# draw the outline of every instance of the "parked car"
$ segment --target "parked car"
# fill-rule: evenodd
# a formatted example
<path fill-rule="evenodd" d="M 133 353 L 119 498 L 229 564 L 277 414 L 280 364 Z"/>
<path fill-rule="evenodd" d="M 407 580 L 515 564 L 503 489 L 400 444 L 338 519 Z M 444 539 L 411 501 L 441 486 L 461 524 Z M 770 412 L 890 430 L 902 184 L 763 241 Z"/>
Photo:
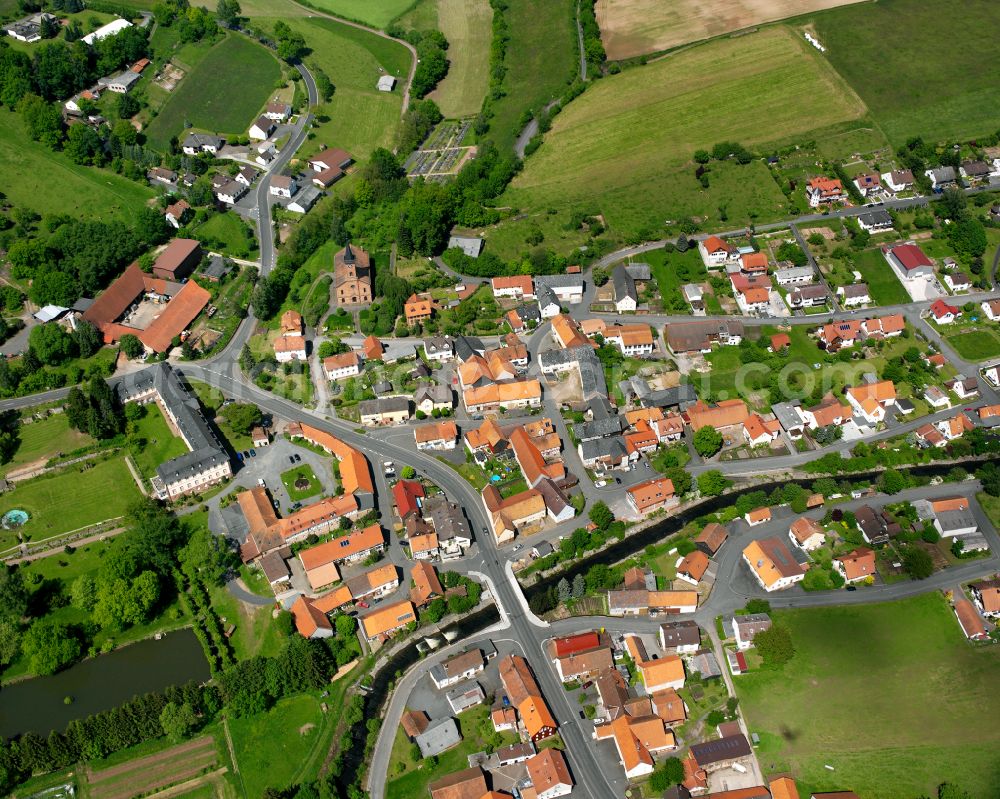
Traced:
<path fill-rule="evenodd" d="M 295 463 L 295 461 L 294 456 L 289 455 L 289 462 L 291 463 Z"/>
<path fill-rule="evenodd" d="M 585 681 L 587 682 L 583 683 L 581 687 L 585 690 L 590 688 L 593 684 L 593 681 Z"/>
<path fill-rule="evenodd" d="M 298 454 L 293 454 L 294 462 L 296 462 L 297 463 L 301 461 L 301 456 Z"/>
<path fill-rule="evenodd" d="M 255 449 L 250 449 L 249 452 L 251 457 L 256 457 L 256 453 Z"/>
<path fill-rule="evenodd" d="M 259 487 L 266 488 L 266 484 L 264 479 L 263 478 L 259 478 L 257 482 Z"/>

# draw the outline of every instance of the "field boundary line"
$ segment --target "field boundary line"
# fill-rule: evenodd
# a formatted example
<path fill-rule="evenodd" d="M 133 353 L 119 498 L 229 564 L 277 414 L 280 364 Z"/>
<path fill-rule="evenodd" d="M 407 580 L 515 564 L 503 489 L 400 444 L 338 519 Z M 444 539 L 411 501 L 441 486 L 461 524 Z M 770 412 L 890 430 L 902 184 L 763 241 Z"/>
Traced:
<path fill-rule="evenodd" d="M 244 781 L 240 770 L 228 724 L 228 717 L 223 715 L 222 723 L 223 729 L 233 768 L 233 772 L 239 779 L 240 788 L 244 797 L 248 797 Z"/>

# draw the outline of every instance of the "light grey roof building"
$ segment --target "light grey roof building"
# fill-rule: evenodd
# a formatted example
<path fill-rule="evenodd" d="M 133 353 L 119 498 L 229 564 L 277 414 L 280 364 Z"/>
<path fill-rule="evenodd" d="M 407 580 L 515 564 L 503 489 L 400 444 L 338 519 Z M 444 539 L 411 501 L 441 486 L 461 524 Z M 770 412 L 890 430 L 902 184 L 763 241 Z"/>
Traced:
<path fill-rule="evenodd" d="M 462 738 L 454 718 L 448 718 L 434 726 L 429 728 L 415 738 L 423 758 L 434 756 L 459 744 Z"/>
<path fill-rule="evenodd" d="M 625 426 L 625 421 L 622 417 L 615 415 L 574 425 L 573 429 L 578 441 L 585 441 L 621 433 Z"/>
<path fill-rule="evenodd" d="M 484 240 L 479 237 L 459 235 L 452 235 L 449 239 L 448 248 L 458 248 L 466 255 L 473 258 L 478 258 L 482 251 L 484 246 Z"/>

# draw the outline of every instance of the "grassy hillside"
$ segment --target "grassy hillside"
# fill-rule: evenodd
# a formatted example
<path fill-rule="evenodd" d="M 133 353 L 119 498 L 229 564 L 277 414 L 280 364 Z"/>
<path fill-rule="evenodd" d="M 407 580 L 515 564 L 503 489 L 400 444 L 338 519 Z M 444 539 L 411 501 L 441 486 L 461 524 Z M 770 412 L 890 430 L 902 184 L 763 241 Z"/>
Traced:
<path fill-rule="evenodd" d="M 911 135 L 921 135 L 932 140 L 953 137 L 970 137 L 995 132 L 1000 125 L 1000 96 L 995 89 L 1000 79 L 1000 42 L 995 37 L 979 36 L 968 46 L 949 46 L 950 42 L 969 41 L 970 32 L 1000 30 L 1000 5 L 990 0 L 964 0 L 958 3 L 947 0 L 880 0 L 818 14 L 813 20 L 820 40 L 827 48 L 826 56 L 864 100 L 892 142 L 898 145 Z"/>
<path fill-rule="evenodd" d="M 743 167 L 730 163 L 712 165 L 707 191 L 694 178 L 693 152 L 726 139 L 750 145 L 805 138 L 812 131 L 863 116 L 865 107 L 818 55 L 784 28 L 772 28 L 757 34 L 713 42 L 597 82 L 557 117 L 540 150 L 531 157 L 506 194 L 506 205 L 535 210 L 575 203 L 603 213 L 611 229 L 618 234 L 660 229 L 664 221 L 691 215 L 720 219 L 719 206 L 725 206 L 730 224 L 781 214 L 785 201 L 760 161 Z"/>
<path fill-rule="evenodd" d="M 108 171 L 73 164 L 67 157 L 29 139 L 19 115 L 0 108 L 0 162 L 3 176 L 0 189 L 14 205 L 30 208 L 40 213 L 63 213 L 79 217 L 106 218 L 126 218 L 154 194 L 150 189 Z"/>
<path fill-rule="evenodd" d="M 281 74 L 278 62 L 268 50 L 243 36 L 231 34 L 213 48 L 185 78 L 167 100 L 146 131 L 150 144 L 157 149 L 164 149 L 172 136 L 182 134 L 187 123 L 195 128 L 218 133 L 239 134 L 245 132 L 273 90 Z"/>
<path fill-rule="evenodd" d="M 936 796 L 939 783 L 954 782 L 976 797 L 1000 796 L 1000 725 L 983 722 L 1000 714 L 1000 694 L 994 689 L 1000 679 L 1000 647 L 974 648 L 963 638 L 954 615 L 939 594 L 928 594 L 911 600 L 866 606 L 777 612 L 773 618 L 790 629 L 797 654 L 780 671 L 757 670 L 735 680 L 750 730 L 760 735 L 759 759 L 765 774 L 788 770 L 797 776 L 802 796 L 814 790 L 826 791 L 851 789 L 867 799 Z"/>
<path fill-rule="evenodd" d="M 414 0 L 309 0 L 310 5 L 320 10 L 349 19 L 361 22 L 376 28 L 384 28 L 393 20 L 411 8 L 414 4 Z"/>
<path fill-rule="evenodd" d="M 335 95 L 329 103 L 321 104 L 316 111 L 318 121 L 301 153 L 307 156 L 322 146 L 337 147 L 349 150 L 356 158 L 366 156 L 377 146 L 393 147 L 399 122 L 402 102 L 400 90 L 390 93 L 379 92 L 376 87 L 381 70 L 405 79 L 409 72 L 410 56 L 406 48 L 395 42 L 324 18 L 296 18 L 285 20 L 292 28 L 301 32 L 312 52 L 305 58 L 307 65 L 316 65 L 325 72 L 336 87 Z M 264 18 L 262 23 L 269 28 L 277 20 Z"/>
<path fill-rule="evenodd" d="M 505 96 L 496 102 L 488 136 L 503 149 L 512 149 L 521 127 L 521 117 L 526 110 L 538 111 L 561 94 L 565 86 L 578 74 L 578 44 L 574 21 L 574 0 L 548 0 L 544 4 L 529 0 L 509 0 L 507 13 L 510 26 L 510 39 L 508 43 L 506 60 L 507 72 L 504 83 Z"/>
<path fill-rule="evenodd" d="M 443 32 L 449 43 L 448 57 L 451 63 L 448 74 L 430 97 L 436 101 L 445 117 L 452 118 L 475 115 L 480 111 L 489 83 L 488 67 L 491 35 L 492 10 L 487 0 L 439 0 L 437 27 Z"/>

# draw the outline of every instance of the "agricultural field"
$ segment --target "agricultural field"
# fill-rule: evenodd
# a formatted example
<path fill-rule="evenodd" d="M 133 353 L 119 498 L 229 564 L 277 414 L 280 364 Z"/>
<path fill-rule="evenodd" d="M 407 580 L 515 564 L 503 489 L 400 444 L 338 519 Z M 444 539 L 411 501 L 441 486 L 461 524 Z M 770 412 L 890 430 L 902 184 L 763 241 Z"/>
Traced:
<path fill-rule="evenodd" d="M 544 3 L 537 3 L 530 0 L 509 0 L 507 13 L 510 29 L 505 64 L 507 71 L 504 83 L 505 96 L 493 104 L 494 113 L 487 136 L 503 151 L 511 151 L 524 123 L 522 118 L 526 111 L 537 112 L 562 94 L 565 87 L 578 75 L 579 63 L 578 41 L 574 23 L 574 3 L 569 0 L 550 0 Z"/>
<path fill-rule="evenodd" d="M 990 0 L 967 0 L 959 4 L 947 0 L 881 0 L 817 14 L 811 20 L 820 41 L 828 48 L 824 55 L 861 97 L 894 146 L 901 145 L 908 137 L 920 135 L 931 141 L 947 138 L 966 138 L 995 132 L 1000 126 L 1000 98 L 994 90 L 1000 78 L 1000 43 L 993 37 L 981 38 L 974 47 L 961 48 L 941 47 L 940 42 L 961 40 L 971 30 L 996 30 L 1000 24 L 1000 6 Z"/>
<path fill-rule="evenodd" d="M 620 60 L 671 49 L 680 45 L 730 33 L 761 24 L 861 1 L 859 0 L 711 0 L 704 2 L 693 0 L 671 0 L 665 4 L 662 0 L 597 0 L 595 12 L 609 60 Z"/>
<path fill-rule="evenodd" d="M 939 783 L 956 782 L 972 796 L 995 796 L 1000 790 L 996 758 L 1000 727 L 980 723 L 1000 712 L 1000 695 L 993 688 L 1000 677 L 1000 650 L 996 647 L 974 647 L 965 640 L 950 608 L 940 594 L 930 593 L 910 600 L 864 606 L 776 611 L 774 621 L 789 628 L 796 653 L 791 661 L 777 670 L 754 670 L 735 681 L 749 729 L 762 739 L 757 753 L 764 773 L 790 771 L 797 776 L 801 795 L 849 788 L 868 799 L 894 799 L 901 796 L 936 796 Z"/>
<path fill-rule="evenodd" d="M 65 413 L 55 413 L 43 419 L 20 424 L 17 434 L 18 446 L 11 460 L 3 466 L 3 473 L 8 474 L 22 469 L 30 464 L 36 466 L 43 466 L 47 460 L 61 453 L 71 452 L 95 441 L 88 435 L 71 428 Z"/>
<path fill-rule="evenodd" d="M 3 109 L 0 113 L 0 161 L 4 166 L 2 190 L 8 201 L 19 207 L 31 209 L 44 215 L 67 214 L 74 217 L 126 219 L 154 195 L 149 188 L 108 171 L 74 164 L 62 152 L 55 152 L 29 138 L 19 114 Z"/>
<path fill-rule="evenodd" d="M 122 516 L 129 504 L 140 497 L 139 491 L 122 457 L 111 457 L 102 461 L 89 461 L 19 483 L 16 488 L 0 496 L 0 516 L 11 509 L 23 509 L 29 514 L 29 519 L 19 531 L 24 537 L 31 540 L 39 540 L 71 531 L 106 520 Z M 13 543 L 13 535 L 5 530 L 0 538 L 5 548 Z"/>
<path fill-rule="evenodd" d="M 713 42 L 599 81 L 557 117 L 540 150 L 531 156 L 504 196 L 502 204 L 532 209 L 575 204 L 601 212 L 613 234 L 626 235 L 654 234 L 668 221 L 690 216 L 702 217 L 711 225 L 723 222 L 733 227 L 753 219 L 761 221 L 782 215 L 788 203 L 760 160 L 742 166 L 733 161 L 710 163 L 707 190 L 696 179 L 691 154 L 725 139 L 751 146 L 791 140 L 837 123 L 860 118 L 866 112 L 862 103 L 815 51 L 784 28 L 772 28 L 753 35 Z"/>
<path fill-rule="evenodd" d="M 240 35 L 231 34 L 213 48 L 184 79 L 172 93 L 146 131 L 150 146 L 163 151 L 167 147 L 172 136 L 179 136 L 189 123 L 193 128 L 217 133 L 240 134 L 245 132 L 270 95 L 281 74 L 279 64 L 268 50 Z M 241 88 L 237 93 L 232 90 L 235 84 Z"/>
<path fill-rule="evenodd" d="M 309 0 L 309 5 L 319 10 L 354 21 L 360 22 L 375 28 L 384 28 L 395 19 L 409 10 L 415 4 L 414 0 Z"/>
<path fill-rule="evenodd" d="M 262 796 L 268 787 L 284 789 L 295 782 L 304 763 L 311 759 L 312 752 L 323 739 L 324 726 L 335 722 L 323 714 L 317 697 L 307 694 L 302 694 L 280 700 L 270 711 L 249 717 L 232 719 L 229 724 L 237 762 L 241 768 L 241 773 L 247 796 Z"/>
<path fill-rule="evenodd" d="M 401 88 L 389 93 L 379 92 L 376 87 L 379 76 L 385 72 L 405 81 L 410 69 L 410 54 L 403 46 L 393 41 L 323 18 L 296 18 L 283 20 L 292 28 L 302 33 L 312 52 L 305 59 L 307 65 L 320 67 L 337 87 L 331 102 L 319 104 L 315 112 L 317 120 L 300 155 L 307 156 L 325 147 L 343 148 L 360 161 L 378 147 L 394 147 L 402 106 Z M 277 19 L 260 20 L 264 26 L 271 27 Z"/>
<path fill-rule="evenodd" d="M 475 115 L 480 111 L 489 83 L 488 68 L 491 36 L 492 10 L 487 0 L 438 0 L 437 7 L 438 14 L 437 25 L 449 42 L 447 54 L 450 63 L 449 72 L 429 97 L 435 101 L 446 118 L 456 118 Z"/>
<path fill-rule="evenodd" d="M 192 740 L 142 757 L 104 768 L 96 769 L 88 768 L 85 773 L 87 793 L 92 799 L 129 799 L 195 778 L 204 771 L 216 768 L 219 762 L 215 739 L 211 736 L 203 736 Z"/>

